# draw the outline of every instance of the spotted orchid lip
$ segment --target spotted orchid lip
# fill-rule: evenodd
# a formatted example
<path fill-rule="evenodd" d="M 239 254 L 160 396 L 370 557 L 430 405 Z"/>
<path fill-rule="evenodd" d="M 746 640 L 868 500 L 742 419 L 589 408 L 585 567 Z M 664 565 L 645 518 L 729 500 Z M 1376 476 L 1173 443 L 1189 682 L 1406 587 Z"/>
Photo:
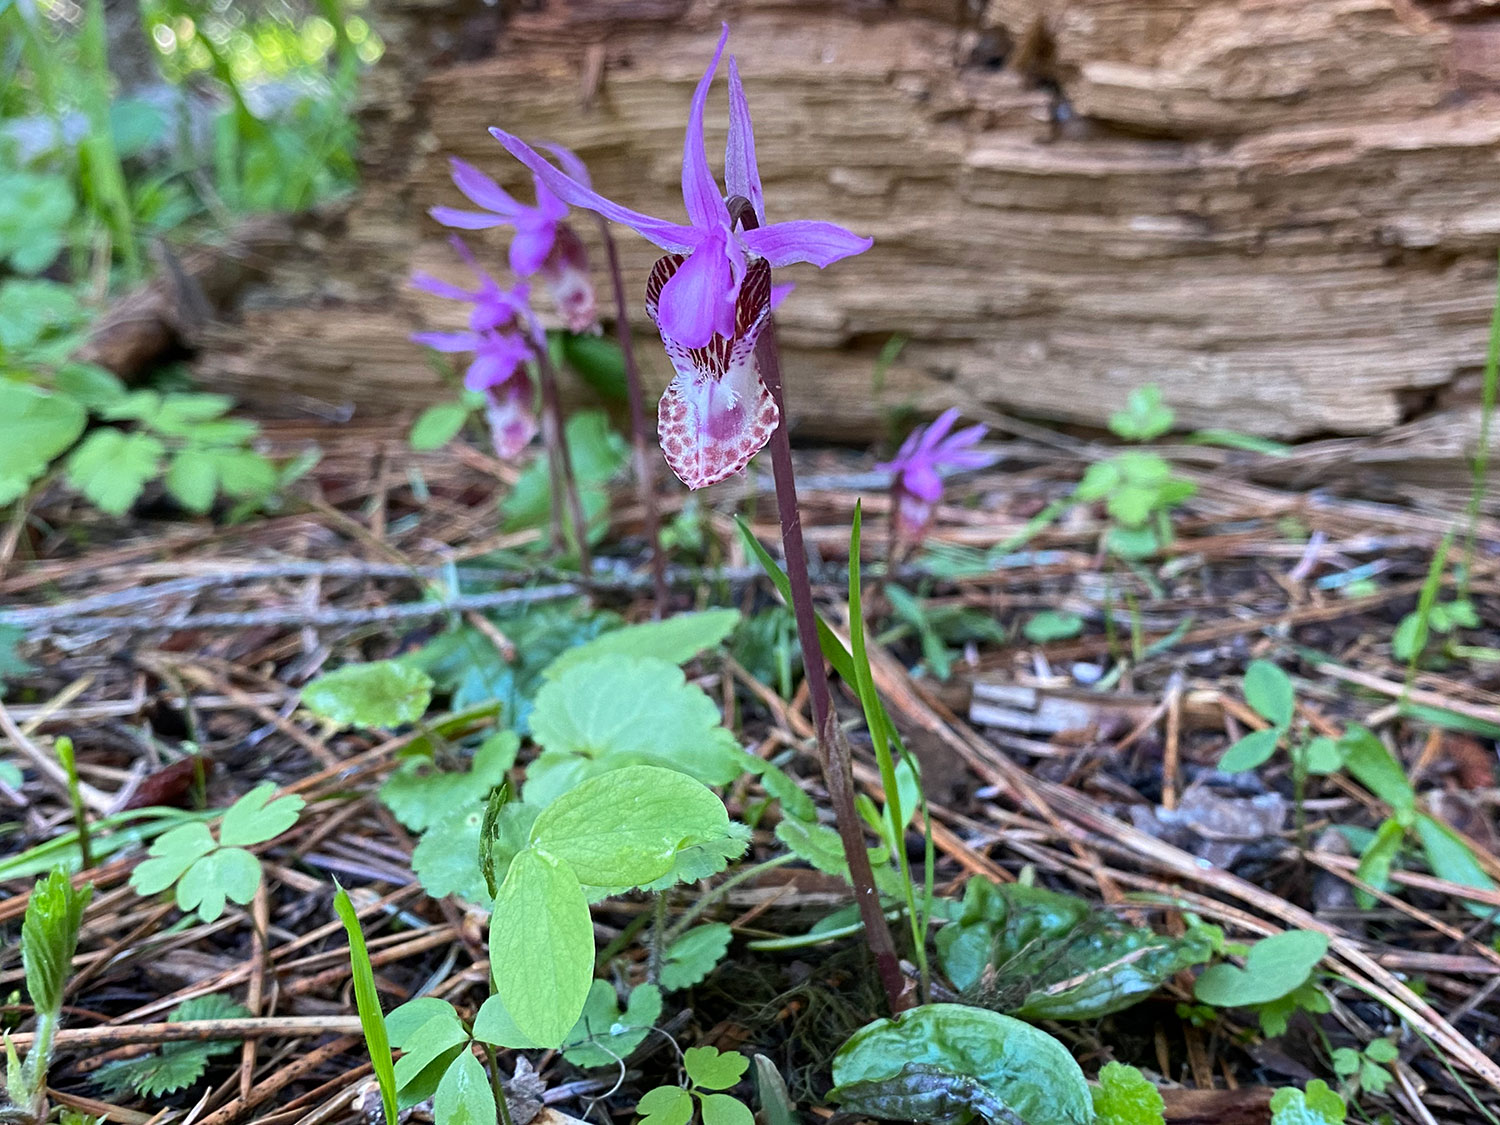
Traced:
<path fill-rule="evenodd" d="M 779 410 L 760 376 L 754 349 L 771 312 L 770 268 L 764 261 L 752 262 L 738 294 L 735 320 L 727 335 L 715 335 L 705 347 L 691 348 L 661 333 L 676 374 L 661 399 L 658 411 L 658 431 L 665 459 L 676 475 L 691 489 L 703 488 L 739 473 L 768 442 L 779 421 Z M 684 263 L 684 256 L 673 254 L 659 259 L 646 281 L 646 311 L 659 324 L 662 296 Z"/>

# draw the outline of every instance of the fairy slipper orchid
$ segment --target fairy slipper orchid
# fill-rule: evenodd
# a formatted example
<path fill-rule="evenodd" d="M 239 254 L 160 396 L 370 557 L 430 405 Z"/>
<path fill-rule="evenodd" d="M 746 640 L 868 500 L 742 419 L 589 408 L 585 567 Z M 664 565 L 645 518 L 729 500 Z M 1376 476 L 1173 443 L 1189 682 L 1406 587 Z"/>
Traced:
<path fill-rule="evenodd" d="M 693 93 L 686 133 L 681 178 L 688 224 L 658 219 L 614 203 L 557 167 L 514 135 L 495 128 L 490 131 L 558 199 L 627 226 L 669 253 L 656 264 L 648 284 L 648 310 L 657 324 L 676 374 L 661 403 L 659 424 L 666 460 L 691 489 L 710 485 L 742 469 L 767 440 L 779 421 L 776 407 L 761 380 L 754 358 L 755 342 L 771 310 L 770 268 L 804 262 L 823 267 L 867 250 L 873 242 L 832 223 L 798 220 L 767 224 L 749 109 L 734 59 L 729 62 L 729 134 L 725 162 L 726 197 L 709 169 L 703 138 L 706 98 L 728 40 L 726 25 L 708 69 Z M 747 199 L 758 222 L 742 227 L 731 213 L 727 199 Z"/>
<path fill-rule="evenodd" d="M 920 544 L 930 527 L 935 509 L 944 491 L 940 468 L 973 469 L 987 467 L 995 462 L 996 455 L 972 448 L 987 434 L 987 427 L 980 424 L 949 434 L 960 414 L 955 407 L 944 412 L 929 426 L 916 428 L 907 438 L 892 461 L 874 466 L 876 470 L 892 473 L 892 522 L 896 540 L 911 547 Z"/>
<path fill-rule="evenodd" d="M 536 206 L 523 205 L 480 170 L 457 158 L 450 158 L 452 182 L 481 211 L 469 211 L 441 206 L 428 209 L 435 220 L 451 228 L 473 230 L 510 226 L 516 231 L 509 248 L 510 269 L 519 277 L 539 276 L 547 287 L 568 330 L 577 333 L 597 331 L 597 304 L 584 244 L 565 221 L 569 208 L 538 179 L 535 184 Z M 560 146 L 547 146 L 570 176 L 587 185 L 588 172 L 577 156 Z"/>

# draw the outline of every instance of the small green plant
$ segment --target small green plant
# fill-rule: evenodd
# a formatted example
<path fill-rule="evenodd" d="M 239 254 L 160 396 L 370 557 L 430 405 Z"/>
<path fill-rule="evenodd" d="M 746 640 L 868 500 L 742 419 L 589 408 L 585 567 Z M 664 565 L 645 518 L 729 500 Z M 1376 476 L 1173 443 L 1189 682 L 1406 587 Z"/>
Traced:
<path fill-rule="evenodd" d="M 46 1102 L 47 1078 L 55 1037 L 60 1026 L 64 999 L 83 916 L 92 895 L 91 884 L 75 890 L 65 872 L 54 871 L 34 885 L 22 923 L 21 948 L 24 977 L 35 1015 L 35 1037 L 23 1063 L 7 1039 L 5 1094 L 10 1106 L 25 1119 L 40 1123 L 47 1119 Z M 0 1104 L 0 1121 L 6 1118 L 6 1106 Z"/>
<path fill-rule="evenodd" d="M 1091 465 L 1073 492 L 1072 500 L 1085 503 L 1103 502 L 1113 524 L 1105 540 L 1113 552 L 1127 559 L 1150 556 L 1172 540 L 1171 511 L 1196 492 L 1194 483 L 1174 475 L 1171 464 L 1159 455 L 1139 450 L 1127 450 Z M 1110 429 L 1124 441 L 1149 442 L 1170 431 L 1175 415 L 1161 400 L 1160 389 L 1153 384 L 1131 391 L 1126 408 L 1110 417 Z"/>
<path fill-rule="evenodd" d="M 248 848 L 275 838 L 295 825 L 305 802 L 297 795 L 271 800 L 276 784 L 267 782 L 248 792 L 225 811 L 220 822 L 217 841 L 206 823 L 194 821 L 166 832 L 153 843 L 146 858 L 132 873 L 130 885 L 141 896 L 155 895 L 175 885 L 177 906 L 185 912 L 196 911 L 203 921 L 212 922 L 222 914 L 226 899 L 247 906 L 254 898 L 263 876 L 260 861 Z"/>
<path fill-rule="evenodd" d="M 898 623 L 879 637 L 881 644 L 889 644 L 912 632 L 919 638 L 923 656 L 923 668 L 938 680 L 946 681 L 950 678 L 956 654 L 953 647 L 977 641 L 1001 643 L 1007 638 L 1004 626 L 991 615 L 969 607 L 934 605 L 913 595 L 901 587 L 891 584 L 884 589 Z"/>
<path fill-rule="evenodd" d="M 1290 1088 L 1279 1089 L 1271 1098 L 1271 1125 L 1343 1125 L 1347 1110 L 1344 1100 L 1321 1079 L 1314 1079 L 1307 1084 L 1305 1092 Z"/>
<path fill-rule="evenodd" d="M 1364 1091 L 1377 1096 L 1383 1093 L 1395 1079 L 1390 1067 L 1399 1057 L 1399 1049 L 1391 1039 L 1380 1038 L 1372 1041 L 1361 1050 L 1353 1047 L 1339 1047 L 1332 1052 L 1331 1064 L 1334 1071 L 1343 1081 L 1345 1095 L 1351 1098 L 1359 1092 Z"/>
<path fill-rule="evenodd" d="M 1165 1125 L 1165 1103 L 1155 1085 L 1136 1068 L 1117 1062 L 1110 1062 L 1100 1070 L 1098 1085 L 1092 1088 L 1096 1125 Z"/>
<path fill-rule="evenodd" d="M 1391 808 L 1391 816 L 1381 823 L 1362 850 L 1357 875 L 1367 884 L 1385 892 L 1392 888 L 1389 876 L 1409 838 L 1414 837 L 1433 873 L 1455 884 L 1486 890 L 1496 890 L 1496 885 L 1467 844 L 1448 826 L 1420 811 L 1417 796 L 1400 763 L 1374 733 L 1361 726 L 1351 725 L 1338 743 L 1348 772 Z M 1465 901 L 1463 905 L 1478 917 L 1493 922 L 1495 908 L 1479 902 Z M 1368 910 L 1375 903 L 1372 895 L 1356 890 L 1357 901 Z"/>
<path fill-rule="evenodd" d="M 240 1045 L 238 1039 L 170 1042 L 147 1054 L 108 1063 L 95 1072 L 94 1079 L 108 1094 L 117 1095 L 132 1092 L 141 1097 L 154 1098 L 188 1088 L 199 1082 L 212 1058 L 231 1052 Z M 245 1007 L 217 993 L 190 999 L 175 1007 L 167 1018 L 170 1022 L 243 1018 L 251 1014 Z"/>
<path fill-rule="evenodd" d="M 1299 1008 L 1320 1012 L 1328 1010 L 1327 1002 L 1312 980 L 1316 968 L 1328 951 L 1329 941 L 1326 935 L 1314 931 L 1291 930 L 1257 941 L 1254 945 L 1231 947 L 1229 951 L 1244 956 L 1243 968 L 1227 962 L 1211 965 L 1199 975 L 1194 991 L 1196 1000 L 1219 1008 L 1256 1008 L 1266 1035 L 1276 1035 L 1284 1032 L 1291 1013 Z"/>
<path fill-rule="evenodd" d="M 233 400 L 221 395 L 127 390 L 112 374 L 86 364 L 65 364 L 49 375 L 34 374 L 35 383 L 0 382 L 0 505 L 16 500 L 58 463 L 64 480 L 103 512 L 122 515 L 139 500 L 149 483 L 160 479 L 168 495 L 190 513 L 206 514 L 221 496 L 253 506 L 261 504 L 311 465 L 299 461 L 280 468 L 252 447 L 260 432 L 257 423 L 226 417 Z M 0 323 L 0 359 L 4 359 L 4 328 Z M 0 319 L 6 295 L 0 292 Z"/>
<path fill-rule="evenodd" d="M 1411 675 L 1425 654 L 1434 636 L 1449 637 L 1464 628 L 1478 628 L 1481 623 L 1477 610 L 1467 596 L 1461 595 L 1445 602 L 1438 600 L 1453 536 L 1451 531 L 1441 542 L 1435 553 L 1419 596 L 1418 606 L 1401 620 L 1392 636 L 1391 647 L 1393 657 L 1407 664 Z"/>
<path fill-rule="evenodd" d="M 345 666 L 317 678 L 303 690 L 302 703 L 310 712 L 338 727 L 393 728 L 420 722 L 430 706 L 434 684 L 429 674 L 400 661 L 385 660 Z"/>
<path fill-rule="evenodd" d="M 683 1054 L 683 1066 L 689 1083 L 687 1087 L 661 1086 L 647 1092 L 639 1101 L 635 1111 L 641 1116 L 641 1125 L 686 1125 L 698 1112 L 703 1125 L 753 1125 L 753 1112 L 738 1097 L 722 1092 L 738 1084 L 749 1065 L 749 1059 L 737 1052 L 722 1052 L 711 1046 L 691 1047 Z"/>
<path fill-rule="evenodd" d="M 1062 640 L 1071 639 L 1080 635 L 1084 627 L 1084 620 L 1078 615 L 1070 612 L 1057 610 L 1045 610 L 1034 615 L 1023 625 L 1022 632 L 1026 639 L 1034 643 L 1041 644 Z"/>

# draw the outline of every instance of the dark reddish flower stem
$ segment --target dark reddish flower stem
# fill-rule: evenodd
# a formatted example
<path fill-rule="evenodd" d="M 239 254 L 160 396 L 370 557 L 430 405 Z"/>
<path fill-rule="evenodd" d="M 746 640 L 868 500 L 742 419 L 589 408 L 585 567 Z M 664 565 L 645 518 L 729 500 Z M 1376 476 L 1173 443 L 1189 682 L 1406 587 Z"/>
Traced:
<path fill-rule="evenodd" d="M 533 334 L 533 347 L 541 385 L 548 444 L 554 458 L 552 466 L 554 482 L 560 476 L 567 507 L 577 546 L 579 569 L 585 578 L 591 577 L 593 572 L 587 536 L 587 525 L 583 513 L 569 449 L 557 386 L 556 372 L 551 362 L 545 334 L 538 329 Z M 556 518 L 556 492 L 554 488 L 553 511 Z"/>
<path fill-rule="evenodd" d="M 644 513 L 645 532 L 651 551 L 651 563 L 655 601 L 654 616 L 659 619 L 665 614 L 668 602 L 665 561 L 660 538 L 660 524 L 651 459 L 649 455 L 644 405 L 644 396 L 634 352 L 627 300 L 616 246 L 606 220 L 600 217 L 599 226 L 615 295 L 617 332 L 624 361 L 632 436 L 634 466 L 639 494 Z"/>
<path fill-rule="evenodd" d="M 797 496 L 774 320 L 768 320 L 755 348 L 761 377 L 777 408 L 779 421 L 769 443 L 771 455 L 786 569 L 817 735 L 819 755 L 866 938 L 891 1010 L 896 1014 L 912 1006 L 876 886 L 854 797 L 854 784 L 848 744 L 836 727 L 837 717 L 832 705 L 827 669 L 821 652 Z M 731 216 L 739 203 L 739 218 L 747 229 L 759 225 L 753 209 L 742 200 L 730 200 Z"/>

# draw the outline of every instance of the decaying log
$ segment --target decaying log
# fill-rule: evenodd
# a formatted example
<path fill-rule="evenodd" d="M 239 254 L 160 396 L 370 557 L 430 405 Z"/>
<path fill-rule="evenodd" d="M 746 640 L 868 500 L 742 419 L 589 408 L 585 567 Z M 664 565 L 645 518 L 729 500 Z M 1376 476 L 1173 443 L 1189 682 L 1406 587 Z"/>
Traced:
<path fill-rule="evenodd" d="M 750 94 L 771 218 L 829 217 L 876 238 L 872 252 L 820 274 L 808 267 L 781 271 L 800 287 L 780 313 L 792 414 L 807 433 L 866 438 L 884 433 L 893 409 L 976 402 L 1037 416 L 1099 425 L 1137 385 L 1158 382 L 1185 426 L 1215 426 L 1280 437 L 1379 433 L 1448 405 L 1482 363 L 1500 239 L 1500 67 L 1495 6 L 1464 0 L 974 0 L 747 0 L 719 5 L 695 0 L 553 0 L 503 11 L 472 0 L 376 0 L 372 13 L 390 46 L 370 83 L 364 114 L 366 181 L 341 230 L 315 258 L 288 261 L 233 323 L 211 331 L 199 368 L 209 382 L 270 404 L 290 392 L 389 414 L 429 403 L 438 379 L 408 333 L 459 324 L 462 311 L 404 287 L 414 268 L 463 277 L 427 206 L 460 203 L 442 158 L 458 154 L 525 192 L 524 175 L 485 132 L 490 124 L 569 145 L 588 162 L 601 192 L 653 215 L 680 216 L 679 165 L 687 102 L 724 18 Z M 627 279 L 642 286 L 656 249 L 629 234 L 621 238 Z M 722 83 L 711 104 L 708 150 L 715 165 L 724 138 Z M 898 360 L 876 381 L 877 356 L 895 334 L 906 339 Z M 645 357 L 659 386 L 668 369 L 654 344 Z M 501 239 L 471 240 L 499 267 Z"/>

